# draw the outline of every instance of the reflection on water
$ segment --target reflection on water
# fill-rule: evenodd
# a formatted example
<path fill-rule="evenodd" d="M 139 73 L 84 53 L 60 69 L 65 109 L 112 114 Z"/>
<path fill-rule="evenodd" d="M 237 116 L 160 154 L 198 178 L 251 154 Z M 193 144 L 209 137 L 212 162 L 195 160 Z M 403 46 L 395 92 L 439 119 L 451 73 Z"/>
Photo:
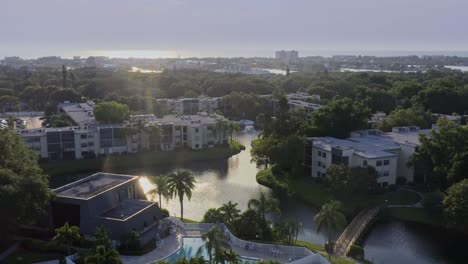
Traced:
<path fill-rule="evenodd" d="M 248 200 L 256 196 L 259 191 L 269 191 L 268 188 L 259 185 L 256 181 L 255 176 L 259 169 L 254 164 L 250 162 L 250 143 L 257 135 L 257 133 L 242 133 L 236 137 L 240 142 L 246 146 L 246 150 L 226 160 L 190 163 L 178 167 L 174 167 L 143 169 L 137 169 L 130 173 L 145 176 L 149 176 L 172 172 L 178 169 L 185 169 L 189 170 L 195 175 L 197 182 L 190 201 L 186 197 L 184 201 L 184 217 L 192 219 L 201 220 L 206 210 L 213 207 L 218 207 L 227 202 L 232 201 L 238 203 L 241 210 L 245 210 L 247 207 Z M 180 215 L 180 204 L 176 198 L 171 200 L 162 202 L 162 207 L 167 208 L 171 215 Z M 145 191 L 151 189 L 151 184 L 146 177 L 142 177 L 141 182 L 143 184 Z"/>
<path fill-rule="evenodd" d="M 171 172 L 177 169 L 187 169 L 193 172 L 197 180 L 196 188 L 190 201 L 184 200 L 184 217 L 197 220 L 201 220 L 205 211 L 210 208 L 217 207 L 229 201 L 237 202 L 241 210 L 245 210 L 249 199 L 256 196 L 259 191 L 269 191 L 269 189 L 260 185 L 256 181 L 255 176 L 259 169 L 250 162 L 250 142 L 258 135 L 254 133 L 244 133 L 236 137 L 247 149 L 227 160 L 222 160 L 190 163 L 174 166 L 130 169 L 118 172 L 144 176 L 154 176 Z M 377 223 L 364 242 L 366 258 L 377 264 L 421 264 L 444 263 L 467 263 L 462 261 L 453 261 L 455 255 L 463 260 L 464 249 L 454 250 L 455 245 L 446 242 L 452 240 L 443 231 L 435 237 L 434 230 L 423 229 L 419 226 L 411 225 L 405 223 L 392 221 L 385 223 Z M 283 201 L 281 205 L 282 214 L 281 218 L 297 220 L 303 224 L 298 236 L 300 240 L 323 244 L 327 241 L 326 229 L 317 233 L 313 219 L 318 210 L 297 201 Z M 180 215 L 180 206 L 177 199 L 173 199 L 167 202 L 163 198 L 162 207 L 169 209 L 171 215 Z M 152 188 L 151 184 L 147 178 L 142 177 L 141 182 L 145 192 Z M 75 175 L 65 178 L 68 182 L 87 175 Z M 340 232 L 332 232 L 332 239 L 336 239 Z M 459 247 L 466 247 L 463 239 L 457 239 L 463 243 L 458 243 Z M 157 197 L 151 199 L 158 201 Z"/>
<path fill-rule="evenodd" d="M 440 230 L 419 225 L 397 221 L 389 221 L 387 222 L 379 222 L 365 240 L 364 246 L 366 258 L 376 264 L 394 264 L 392 263 L 424 264 L 465 263 L 463 254 L 467 249 L 465 240 L 458 236 L 448 233 L 444 230 Z"/>

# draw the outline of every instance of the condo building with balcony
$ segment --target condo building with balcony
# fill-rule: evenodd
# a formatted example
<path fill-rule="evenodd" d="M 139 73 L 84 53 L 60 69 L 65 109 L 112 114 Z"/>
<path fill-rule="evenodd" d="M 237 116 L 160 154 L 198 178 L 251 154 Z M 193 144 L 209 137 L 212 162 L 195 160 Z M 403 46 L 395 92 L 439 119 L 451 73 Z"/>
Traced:
<path fill-rule="evenodd" d="M 383 186 L 387 186 L 396 183 L 398 177 L 405 178 L 407 182 L 424 182 L 423 176 L 418 174 L 416 169 L 408 165 L 411 157 L 419 145 L 419 139 L 420 135 L 428 136 L 432 129 L 420 129 L 419 127 L 411 126 L 409 127 L 397 127 L 393 128 L 392 132 L 386 133 L 375 129 L 356 131 L 351 133 L 351 137 L 346 139 L 341 139 L 330 137 L 319 137 L 309 138 L 306 147 L 306 164 L 307 174 L 311 177 L 318 178 L 327 176 L 327 170 L 333 165 L 338 165 L 343 164 L 350 167 L 365 167 L 370 166 L 376 169 L 377 175 L 377 182 Z"/>

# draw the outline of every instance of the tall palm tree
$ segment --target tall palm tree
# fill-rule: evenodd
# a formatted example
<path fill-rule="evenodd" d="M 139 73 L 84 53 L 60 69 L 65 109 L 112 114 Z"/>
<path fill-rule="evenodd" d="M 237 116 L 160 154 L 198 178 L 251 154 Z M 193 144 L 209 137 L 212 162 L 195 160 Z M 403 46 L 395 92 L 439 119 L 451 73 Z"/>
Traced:
<path fill-rule="evenodd" d="M 229 131 L 230 137 L 231 142 L 233 139 L 233 135 L 234 133 L 238 133 L 240 130 L 239 124 L 236 122 L 232 121 L 227 124 L 227 130 Z"/>
<path fill-rule="evenodd" d="M 159 175 L 161 176 L 154 177 L 150 177 L 150 181 L 155 185 L 155 188 L 149 191 L 149 193 L 154 195 L 154 194 L 158 195 L 159 199 L 159 207 L 162 207 L 162 197 L 163 197 L 167 200 L 169 199 L 171 195 L 168 186 L 168 176 L 166 175 Z"/>
<path fill-rule="evenodd" d="M 314 217 L 314 221 L 317 226 L 317 231 L 319 231 L 325 224 L 328 230 L 328 245 L 331 241 L 331 228 L 340 228 L 346 226 L 346 219 L 344 215 L 339 211 L 341 207 L 341 202 L 332 200 L 327 203 L 323 204 L 318 214 Z"/>
<path fill-rule="evenodd" d="M 77 226 L 70 226 L 68 222 L 67 222 L 61 227 L 54 230 L 56 234 L 53 239 L 59 241 L 57 242 L 62 243 L 66 245 L 68 255 L 70 255 L 70 249 L 73 243 L 73 242 L 77 241 L 82 238 L 81 237 L 79 233 L 79 227 Z"/>
<path fill-rule="evenodd" d="M 203 249 L 205 249 L 208 255 L 210 264 L 219 263 L 224 263 L 224 257 L 225 259 L 224 253 L 231 248 L 223 231 L 216 226 L 214 226 L 207 232 L 202 235 L 202 239 L 204 243 L 197 251 L 197 256 L 201 255 Z"/>
<path fill-rule="evenodd" d="M 222 142 L 222 140 L 226 132 L 227 128 L 227 124 L 225 120 L 221 118 L 216 119 L 216 122 L 215 126 L 216 132 L 215 131 L 218 140 L 218 144 L 221 144 Z"/>
<path fill-rule="evenodd" d="M 261 217 L 263 222 L 266 223 L 266 214 L 270 212 L 278 214 L 280 214 L 279 204 L 278 200 L 268 196 L 265 192 L 260 192 L 258 198 L 253 198 L 248 201 L 248 208 L 257 211 L 257 212 L 260 216 Z"/>
<path fill-rule="evenodd" d="M 186 170 L 177 170 L 176 172 L 169 175 L 167 182 L 167 186 L 171 197 L 178 196 L 180 201 L 181 209 L 181 220 L 183 220 L 183 199 L 186 195 L 189 201 L 192 195 L 192 191 L 195 187 L 196 180 L 192 173 Z"/>
<path fill-rule="evenodd" d="M 159 125 L 148 125 L 145 129 L 149 136 L 150 140 L 150 147 L 154 145 L 152 144 L 159 144 L 159 148 L 160 147 L 163 139 L 163 131 Z"/>
<path fill-rule="evenodd" d="M 113 248 L 106 248 L 106 247 L 102 245 L 98 245 L 95 250 L 92 254 L 86 257 L 84 263 L 87 264 L 118 264 L 122 263 L 120 259 L 120 257 L 118 251 Z"/>
<path fill-rule="evenodd" d="M 135 123 L 134 121 L 134 126 L 138 132 L 138 151 L 141 151 L 143 148 L 143 139 L 142 135 L 143 131 L 146 131 L 147 127 L 147 122 L 141 119 L 137 119 Z"/>
<path fill-rule="evenodd" d="M 223 216 L 225 223 L 229 225 L 231 223 L 235 220 L 239 218 L 240 214 L 241 211 L 237 208 L 238 204 L 236 203 L 232 203 L 230 200 L 229 202 L 222 205 L 219 209 L 219 210 Z"/>

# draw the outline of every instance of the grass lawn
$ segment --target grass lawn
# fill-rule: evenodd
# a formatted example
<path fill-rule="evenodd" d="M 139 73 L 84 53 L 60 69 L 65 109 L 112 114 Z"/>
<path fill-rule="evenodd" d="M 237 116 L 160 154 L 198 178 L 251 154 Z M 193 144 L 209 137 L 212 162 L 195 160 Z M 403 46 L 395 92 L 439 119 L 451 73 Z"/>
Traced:
<path fill-rule="evenodd" d="M 443 224 L 442 217 L 443 216 L 428 212 L 425 208 L 388 208 L 389 216 L 396 219 L 404 221 L 413 222 L 429 225 L 436 226 L 442 226 Z"/>
<path fill-rule="evenodd" d="M 183 222 L 186 223 L 200 223 L 200 221 L 192 220 L 194 219 L 183 218 Z"/>
<path fill-rule="evenodd" d="M 418 194 L 407 190 L 401 190 L 393 192 L 387 192 L 383 194 L 373 195 L 362 194 L 362 195 L 357 194 L 347 195 L 343 194 L 339 195 L 335 194 L 323 184 L 319 184 L 309 179 L 304 178 L 296 179 L 288 183 L 277 179 L 277 177 L 273 176 L 270 168 L 257 173 L 257 181 L 261 184 L 265 185 L 274 189 L 280 189 L 283 193 L 285 189 L 292 196 L 300 199 L 307 203 L 316 207 L 320 207 L 325 203 L 331 200 L 339 200 L 344 204 L 342 209 L 345 214 L 351 217 L 358 213 L 363 208 L 371 206 L 384 205 L 387 199 L 388 204 L 407 205 L 413 204 L 419 202 L 420 198 Z"/>
<path fill-rule="evenodd" d="M 222 159 L 226 159 L 240 152 L 240 147 L 237 145 L 230 147 L 218 147 L 201 150 L 184 150 L 165 152 L 144 152 L 136 154 L 123 155 L 119 156 L 111 156 L 103 158 L 74 160 L 56 161 L 52 161 L 39 164 L 44 172 L 51 176 L 51 180 L 58 186 L 67 183 L 60 180 L 61 176 L 75 174 L 100 171 L 115 172 L 132 168 L 149 168 L 160 165 L 170 166 L 171 165 L 181 165 L 187 162 Z"/>
<path fill-rule="evenodd" d="M 328 255 L 325 250 L 324 246 L 308 242 L 298 240 L 295 245 L 300 246 L 306 247 L 307 248 L 313 252 L 321 254 L 324 257 L 328 260 Z M 358 263 L 351 259 L 332 256 L 331 259 L 331 263 L 336 264 L 354 264 Z"/>
<path fill-rule="evenodd" d="M 399 205 L 409 205 L 417 203 L 421 201 L 421 197 L 416 193 L 411 191 L 405 190 L 400 190 L 396 192 L 389 192 L 382 196 L 381 199 L 383 199 L 382 202 L 385 202 L 385 200 L 388 200 L 388 204 Z"/>
<path fill-rule="evenodd" d="M 60 259 L 64 256 L 58 253 L 42 253 L 30 251 L 22 248 L 20 248 L 15 252 L 5 259 L 2 263 L 7 264 L 28 264 L 38 262 L 46 261 L 51 260 Z"/>

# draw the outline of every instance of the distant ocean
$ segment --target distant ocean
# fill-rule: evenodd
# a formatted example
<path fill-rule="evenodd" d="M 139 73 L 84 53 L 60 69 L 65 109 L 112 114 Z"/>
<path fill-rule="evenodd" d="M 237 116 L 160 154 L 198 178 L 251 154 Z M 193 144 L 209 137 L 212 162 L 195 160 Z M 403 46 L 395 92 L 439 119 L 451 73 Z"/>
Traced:
<path fill-rule="evenodd" d="M 274 57 L 275 50 L 263 49 L 254 49 L 229 51 L 219 50 L 215 48 L 208 50 L 141 50 L 132 49 L 112 50 L 78 50 L 50 49 L 40 52 L 40 49 L 32 50 L 11 50 L 4 48 L 0 48 L 0 59 L 6 56 L 19 56 L 28 59 L 47 56 L 60 56 L 64 58 L 71 58 L 74 56 L 88 57 L 89 56 L 104 56 L 116 58 L 185 58 L 196 57 L 200 58 L 213 57 Z M 305 50 L 297 49 L 300 57 L 317 56 L 330 57 L 334 55 L 352 55 L 375 56 L 387 57 L 392 56 L 407 56 L 414 55 L 418 56 L 429 55 L 440 55 L 451 56 L 468 57 L 468 51 L 454 51 L 406 50 L 336 50 Z"/>

